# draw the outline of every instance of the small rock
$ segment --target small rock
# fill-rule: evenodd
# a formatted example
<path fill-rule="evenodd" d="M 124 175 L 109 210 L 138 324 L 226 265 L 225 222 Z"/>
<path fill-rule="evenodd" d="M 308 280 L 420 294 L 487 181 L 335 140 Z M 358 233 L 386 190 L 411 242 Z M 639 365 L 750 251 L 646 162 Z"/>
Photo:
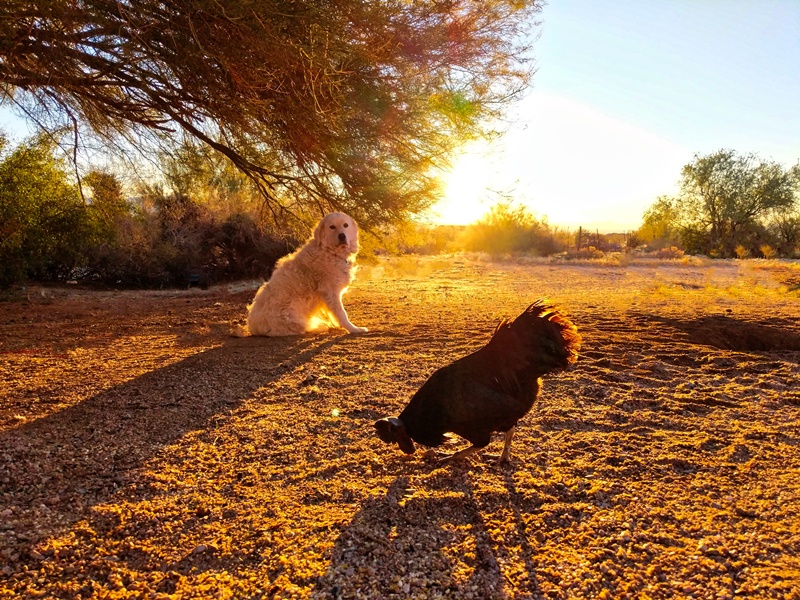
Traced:
<path fill-rule="evenodd" d="M 735 512 L 738 516 L 746 518 L 755 518 L 758 516 L 756 511 L 740 507 L 735 507 Z"/>

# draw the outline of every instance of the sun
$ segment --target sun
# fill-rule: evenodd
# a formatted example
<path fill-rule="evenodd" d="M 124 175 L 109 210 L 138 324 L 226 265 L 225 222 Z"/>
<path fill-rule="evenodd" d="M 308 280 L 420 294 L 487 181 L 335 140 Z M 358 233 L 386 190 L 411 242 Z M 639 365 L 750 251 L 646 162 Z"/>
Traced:
<path fill-rule="evenodd" d="M 447 225 L 465 225 L 475 222 L 487 213 L 492 205 L 499 199 L 498 190 L 492 186 L 497 185 L 498 181 L 493 181 L 490 162 L 485 153 L 474 147 L 469 147 L 461 152 L 454 160 L 450 169 L 441 176 L 443 194 L 442 199 L 433 206 L 431 210 L 433 220 L 437 223 Z"/>
<path fill-rule="evenodd" d="M 573 228 L 581 226 L 608 232 L 635 229 L 640 225 L 643 212 L 659 195 L 673 193 L 680 170 L 691 153 L 685 149 L 643 130 L 564 98 L 537 94 L 520 102 L 518 113 L 503 135 L 489 142 L 476 141 L 463 148 L 453 161 L 451 169 L 442 176 L 443 199 L 433 207 L 435 222 L 446 224 L 469 224 L 484 216 L 498 200 L 525 206 L 531 213 L 555 226 Z"/>

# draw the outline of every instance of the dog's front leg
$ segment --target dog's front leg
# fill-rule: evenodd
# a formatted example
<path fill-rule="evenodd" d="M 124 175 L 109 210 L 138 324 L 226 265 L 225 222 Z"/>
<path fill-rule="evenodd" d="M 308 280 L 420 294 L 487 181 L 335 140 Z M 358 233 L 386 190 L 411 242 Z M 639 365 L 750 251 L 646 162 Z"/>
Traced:
<path fill-rule="evenodd" d="M 324 301 L 330 312 L 338 322 L 340 326 L 347 330 L 350 333 L 364 333 L 369 332 L 367 328 L 355 326 L 349 319 L 345 309 L 341 301 L 341 296 L 333 294 L 323 294 L 322 296 Z"/>

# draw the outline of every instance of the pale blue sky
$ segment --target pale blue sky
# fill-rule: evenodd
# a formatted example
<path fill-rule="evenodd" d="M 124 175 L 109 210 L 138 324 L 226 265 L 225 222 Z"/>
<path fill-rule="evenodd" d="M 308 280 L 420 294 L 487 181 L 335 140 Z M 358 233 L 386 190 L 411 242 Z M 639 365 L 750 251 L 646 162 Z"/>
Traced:
<path fill-rule="evenodd" d="M 614 231 L 637 228 L 644 211 L 659 195 L 673 193 L 683 165 L 691 161 L 695 153 L 706 154 L 725 147 L 791 165 L 800 160 L 800 0 L 653 0 L 602 2 L 587 0 L 551 0 L 543 9 L 541 35 L 534 50 L 538 66 L 531 93 L 517 106 L 518 123 L 510 127 L 504 139 L 488 148 L 473 148 L 457 164 L 448 182 L 447 199 L 439 206 L 442 222 L 468 222 L 485 212 L 495 196 L 486 188 L 499 190 L 530 206 L 535 214 L 547 216 L 551 224 Z"/>
<path fill-rule="evenodd" d="M 543 9 L 540 37 L 533 50 L 538 66 L 531 91 L 515 108 L 505 137 L 488 147 L 480 145 L 467 149 L 447 179 L 446 198 L 438 207 L 440 222 L 465 223 L 482 216 L 501 192 L 530 207 L 535 214 L 548 217 L 550 224 L 573 228 L 580 226 L 618 232 L 638 227 L 643 212 L 659 195 L 673 193 L 683 165 L 691 161 L 695 153 L 706 154 L 725 147 L 791 165 L 800 160 L 800 0 L 551 0 Z M 0 125 L 19 139 L 26 131 L 8 121 L 6 111 L 0 110 Z"/>
<path fill-rule="evenodd" d="M 699 0 L 596 2 L 585 0 L 553 0 L 545 9 L 545 22 L 537 53 L 540 67 L 534 86 L 539 91 L 563 95 L 619 119 L 659 134 L 674 143 L 699 149 L 713 149 L 726 144 L 775 155 L 775 159 L 800 156 L 800 0 Z"/>

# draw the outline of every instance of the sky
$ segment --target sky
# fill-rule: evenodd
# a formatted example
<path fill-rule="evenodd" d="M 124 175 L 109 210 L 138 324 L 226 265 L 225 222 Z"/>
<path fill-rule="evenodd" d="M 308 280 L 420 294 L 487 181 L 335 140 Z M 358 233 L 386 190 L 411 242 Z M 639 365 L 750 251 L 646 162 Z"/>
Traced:
<path fill-rule="evenodd" d="M 503 195 L 557 226 L 574 229 L 580 226 L 605 233 L 630 231 L 640 226 L 643 213 L 660 195 L 676 193 L 682 167 L 695 158 L 725 148 L 792 166 L 800 160 L 800 0 L 673 0 L 643 1 L 549 0 L 541 15 L 540 37 L 533 48 L 537 66 L 532 91 L 514 107 L 504 137 L 490 145 L 475 144 L 461 155 L 446 178 L 445 200 L 436 206 L 438 223 L 466 224 L 480 217 Z"/>
<path fill-rule="evenodd" d="M 535 216 L 546 217 L 551 225 L 574 229 L 580 226 L 605 233 L 638 229 L 644 212 L 660 195 L 676 193 L 681 169 L 697 154 L 703 155 L 724 148 L 760 156 L 790 166 L 800 161 L 800 0 L 553 0 L 549 0 L 541 15 L 542 22 L 533 52 L 537 67 L 531 91 L 510 110 L 503 136 L 489 145 L 473 144 L 458 155 L 445 179 L 445 199 L 435 207 L 435 222 L 464 225 L 482 216 L 500 198 L 526 205 Z M 28 132 L 0 108 L 0 126 L 20 140 Z"/>

